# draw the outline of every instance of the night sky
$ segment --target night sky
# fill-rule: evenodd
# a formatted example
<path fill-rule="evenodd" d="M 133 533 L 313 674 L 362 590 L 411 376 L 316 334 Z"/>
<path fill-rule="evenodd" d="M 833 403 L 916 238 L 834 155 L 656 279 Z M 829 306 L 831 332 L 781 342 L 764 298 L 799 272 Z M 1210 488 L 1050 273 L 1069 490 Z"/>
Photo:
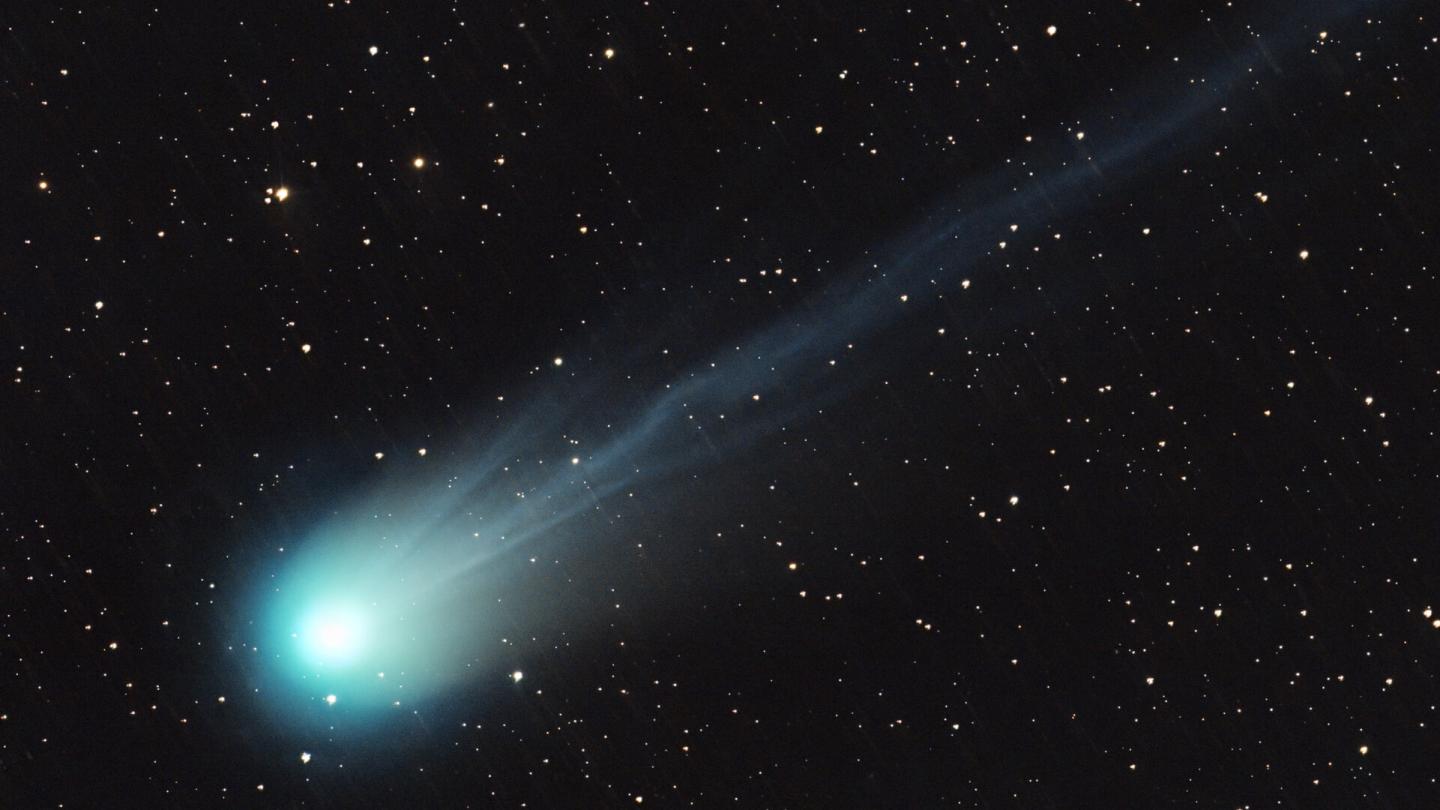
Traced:
<path fill-rule="evenodd" d="M 0 17 L 0 807 L 358 808 L 1415 808 L 1440 806 L 1440 193 L 1440 7 L 1401 0 L 840 3 L 805 1 L 27 3 L 16 0 Z"/>

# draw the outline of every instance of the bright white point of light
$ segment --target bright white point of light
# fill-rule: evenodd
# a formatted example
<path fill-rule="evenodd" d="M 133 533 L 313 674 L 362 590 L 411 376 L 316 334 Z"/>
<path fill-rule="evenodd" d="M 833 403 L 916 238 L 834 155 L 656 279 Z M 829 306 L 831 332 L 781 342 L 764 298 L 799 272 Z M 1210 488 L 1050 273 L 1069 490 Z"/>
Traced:
<path fill-rule="evenodd" d="M 270 123 L 272 130 L 280 128 L 280 122 L 277 120 L 272 120 Z"/>
<path fill-rule="evenodd" d="M 94 302 L 94 307 L 97 311 L 102 309 L 105 305 L 102 300 L 98 300 Z"/>
<path fill-rule="evenodd" d="M 1046 28 L 1046 34 L 1049 36 L 1054 36 L 1059 31 L 1056 25 L 1051 25 Z"/>
<path fill-rule="evenodd" d="M 571 462 L 572 465 L 577 465 L 581 462 L 580 461 L 579 457 L 572 457 Z"/>
<path fill-rule="evenodd" d="M 523 672 L 518 670 L 511 673 L 511 678 L 513 682 L 518 683 L 522 680 L 524 676 Z"/>
<path fill-rule="evenodd" d="M 557 356 L 553 360 L 553 365 L 557 367 L 562 366 L 564 361 L 562 357 Z"/>
<path fill-rule="evenodd" d="M 47 180 L 41 179 L 37 184 L 38 189 L 43 191 L 48 190 L 49 184 Z"/>
<path fill-rule="evenodd" d="M 1328 38 L 1328 31 L 1321 31 L 1318 35 L 1320 40 L 1324 40 Z"/>
<path fill-rule="evenodd" d="M 971 282 L 969 279 L 965 279 L 961 281 L 961 289 L 967 289 L 971 286 Z"/>
<path fill-rule="evenodd" d="M 303 764 L 307 764 L 312 760 L 312 755 L 308 752 L 302 752 L 299 757 L 300 762 Z"/>
<path fill-rule="evenodd" d="M 318 630 L 318 641 L 323 649 L 341 649 L 348 645 L 351 641 L 349 628 L 342 623 L 323 624 Z"/>
<path fill-rule="evenodd" d="M 1016 506 L 1019 502 L 1019 498 L 1016 494 L 1009 497 L 1009 502 L 1011 506 Z"/>
<path fill-rule="evenodd" d="M 373 45 L 369 47 L 368 51 L 370 55 L 374 56 L 378 54 L 379 50 L 378 46 Z"/>
<path fill-rule="evenodd" d="M 1077 140 L 1084 140 L 1085 134 L 1082 130 L 1081 132 L 1077 132 L 1075 136 Z"/>
<path fill-rule="evenodd" d="M 604 53 L 604 57 L 608 60 L 614 58 L 615 54 L 615 50 L 612 48 L 606 48 L 603 53 Z"/>
<path fill-rule="evenodd" d="M 334 694 L 330 694 L 325 697 L 325 702 L 329 705 L 335 705 L 338 700 L 337 696 Z"/>
<path fill-rule="evenodd" d="M 1142 229 L 1142 234 L 1147 236 L 1151 233 L 1151 229 L 1149 227 L 1145 227 L 1143 228 Z"/>
<path fill-rule="evenodd" d="M 418 449 L 418 455 L 423 457 L 428 453 L 427 449 L 422 447 Z"/>
<path fill-rule="evenodd" d="M 1361 745 L 1359 748 L 1359 752 L 1362 756 L 1367 755 L 1369 750 L 1367 745 Z"/>
<path fill-rule="evenodd" d="M 1307 260 L 1310 255 L 1308 249 L 1303 249 L 1299 251 L 1299 257 L 1302 261 Z"/>
<path fill-rule="evenodd" d="M 416 156 L 411 164 L 417 169 L 423 169 L 426 164 L 425 158 Z"/>
<path fill-rule="evenodd" d="M 1213 614 L 1217 619 L 1222 617 L 1223 613 L 1223 609 L 1217 608 L 1213 610 Z"/>
<path fill-rule="evenodd" d="M 287 187 L 282 186 L 274 190 L 274 198 L 278 201 L 284 202 L 289 196 L 289 192 Z"/>
<path fill-rule="evenodd" d="M 365 624 L 360 613 L 352 609 L 331 606 L 311 613 L 303 621 L 296 636 L 303 654 L 310 664 L 317 667 L 342 667 L 353 662 L 362 651 L 366 642 Z"/>
<path fill-rule="evenodd" d="M 376 460 L 380 460 L 384 458 L 384 453 L 382 452 L 375 452 L 374 456 Z"/>
<path fill-rule="evenodd" d="M 301 348 L 302 353 L 307 354 L 311 352 L 312 348 L 311 344 L 306 343 L 301 345 L 300 350 Z"/>

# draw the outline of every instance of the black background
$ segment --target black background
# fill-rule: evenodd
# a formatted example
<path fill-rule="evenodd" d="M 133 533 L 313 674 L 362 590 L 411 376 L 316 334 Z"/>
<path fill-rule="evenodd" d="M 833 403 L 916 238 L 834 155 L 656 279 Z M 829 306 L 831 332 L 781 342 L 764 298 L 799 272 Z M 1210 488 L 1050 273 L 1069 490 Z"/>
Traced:
<path fill-rule="evenodd" d="M 1437 631 L 1424 613 L 1437 592 L 1436 345 L 1436 22 L 1421 3 L 652 3 L 12 4 L 0 12 L 0 271 L 0 661 L 0 791 L 14 807 L 220 806 L 651 807 L 1421 807 L 1435 803 Z M 847 358 L 844 397 L 660 488 L 642 514 L 567 558 L 555 586 L 578 615 L 539 623 L 459 688 L 373 733 L 300 734 L 274 721 L 248 679 L 249 595 L 281 544 L 421 445 L 439 448 L 552 388 L 581 384 L 640 401 L 771 321 L 826 324 L 832 281 L 885 276 L 884 259 L 928 232 L 960 226 L 977 188 L 1028 186 L 1129 136 L 1145 147 L 1089 186 L 1084 206 L 1037 203 L 1018 231 L 976 235 L 985 250 L 955 257 Z M 1239 70 L 1222 103 L 1156 140 L 1123 124 L 1185 101 L 1219 73 Z"/>

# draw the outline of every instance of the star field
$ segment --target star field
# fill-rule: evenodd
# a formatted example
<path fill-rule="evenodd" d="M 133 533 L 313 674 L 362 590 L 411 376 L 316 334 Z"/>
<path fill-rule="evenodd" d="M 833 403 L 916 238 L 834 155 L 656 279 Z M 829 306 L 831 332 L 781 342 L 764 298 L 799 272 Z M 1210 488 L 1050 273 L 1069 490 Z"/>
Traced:
<path fill-rule="evenodd" d="M 1440 107 L 1440 18 L 1423 2 L 1002 3 L 576 2 L 19 5 L 3 14 L 0 225 L 0 807 L 1383 808 L 1435 806 L 1440 724 L 1440 361 L 1435 114 Z"/>

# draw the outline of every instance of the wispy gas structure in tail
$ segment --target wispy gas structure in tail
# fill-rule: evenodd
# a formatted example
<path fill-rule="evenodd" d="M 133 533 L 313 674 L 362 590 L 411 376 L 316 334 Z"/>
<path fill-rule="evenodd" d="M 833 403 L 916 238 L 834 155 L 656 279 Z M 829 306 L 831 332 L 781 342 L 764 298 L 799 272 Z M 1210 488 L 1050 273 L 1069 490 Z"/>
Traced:
<path fill-rule="evenodd" d="M 876 343 L 899 318 L 898 296 L 909 289 L 956 289 L 1015 222 L 1060 223 L 1091 208 L 1096 197 L 1135 181 L 1227 123 L 1258 85 L 1281 82 L 1279 60 L 1313 29 L 1313 21 L 1291 18 L 1272 41 L 1258 36 L 1184 85 L 1142 87 L 1087 116 L 1096 123 L 1049 148 L 1050 172 L 1032 157 L 1026 173 L 1010 168 L 966 185 L 927 219 L 866 260 L 866 267 L 816 293 L 797 314 L 771 323 L 651 392 L 629 390 L 622 374 L 591 367 L 544 384 L 522 408 L 478 424 L 473 448 L 436 452 L 402 470 L 396 479 L 353 499 L 308 533 L 263 590 L 263 689 L 287 693 L 286 712 L 328 711 L 347 706 L 389 707 L 432 694 L 485 664 L 480 651 L 495 640 L 486 623 L 496 611 L 538 609 L 513 584 L 514 563 L 573 544 L 605 542 L 607 510 L 641 487 L 651 491 L 729 457 L 852 392 L 859 381 L 841 359 L 848 345 Z"/>

